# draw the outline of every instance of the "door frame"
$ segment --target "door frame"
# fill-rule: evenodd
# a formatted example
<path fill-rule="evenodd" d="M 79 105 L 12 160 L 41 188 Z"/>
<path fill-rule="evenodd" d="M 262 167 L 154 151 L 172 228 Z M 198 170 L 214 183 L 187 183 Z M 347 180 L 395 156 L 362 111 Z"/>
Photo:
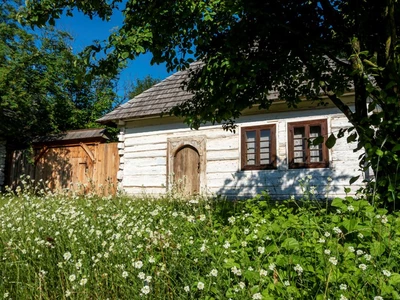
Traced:
<path fill-rule="evenodd" d="M 207 188 L 206 181 L 206 136 L 194 136 L 175 137 L 167 139 L 167 170 L 166 186 L 168 191 L 172 190 L 173 182 L 173 175 L 175 154 L 182 148 L 186 146 L 190 146 L 196 149 L 199 155 L 200 163 L 200 171 L 199 178 L 200 182 L 199 185 L 200 193 L 205 193 Z"/>

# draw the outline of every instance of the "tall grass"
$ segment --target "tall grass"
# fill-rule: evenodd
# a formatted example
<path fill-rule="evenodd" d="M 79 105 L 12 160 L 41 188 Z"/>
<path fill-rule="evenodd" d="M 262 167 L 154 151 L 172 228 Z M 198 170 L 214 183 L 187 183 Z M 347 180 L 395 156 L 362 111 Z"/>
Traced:
<path fill-rule="evenodd" d="M 17 193 L 0 195 L 0 298 L 10 299 L 243 299 L 399 299 L 400 280 L 399 269 L 400 238 L 400 218 L 395 214 L 386 216 L 386 211 L 376 209 L 364 201 L 350 198 L 334 200 L 330 208 L 307 202 L 290 201 L 274 203 L 258 199 L 240 202 L 196 198 L 186 201 L 171 197 L 156 200 L 151 198 L 135 199 L 126 197 L 106 198 L 54 195 L 45 191 L 40 196 L 21 190 Z"/>

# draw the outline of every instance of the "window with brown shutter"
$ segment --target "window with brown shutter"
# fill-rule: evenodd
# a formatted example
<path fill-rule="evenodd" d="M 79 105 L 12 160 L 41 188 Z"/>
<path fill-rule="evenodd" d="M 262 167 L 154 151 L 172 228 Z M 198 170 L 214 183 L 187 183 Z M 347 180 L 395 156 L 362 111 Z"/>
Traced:
<path fill-rule="evenodd" d="M 263 126 L 243 127 L 241 129 L 241 160 L 242 170 L 254 170 L 271 169 L 276 168 L 276 150 L 275 125 L 261 125 Z"/>
<path fill-rule="evenodd" d="M 289 168 L 325 168 L 329 166 L 328 150 L 324 142 L 318 145 L 313 146 L 311 141 L 320 136 L 327 138 L 327 120 L 313 120 L 303 122 L 289 123 L 288 128 Z"/>

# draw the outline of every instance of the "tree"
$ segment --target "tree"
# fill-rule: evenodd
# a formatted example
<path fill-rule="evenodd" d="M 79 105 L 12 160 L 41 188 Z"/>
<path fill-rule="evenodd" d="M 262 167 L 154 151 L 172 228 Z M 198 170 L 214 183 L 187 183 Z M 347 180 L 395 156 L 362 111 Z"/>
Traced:
<path fill-rule="evenodd" d="M 347 1 L 335 0 L 300 0 L 266 1 L 245 0 L 223 1 L 219 0 L 195 1 L 127 0 L 124 12 L 124 25 L 115 33 L 111 35 L 108 44 L 103 45 L 108 53 L 108 58 L 99 62 L 98 67 L 109 72 L 122 61 L 133 58 L 146 50 L 153 53 L 153 63 L 165 62 L 170 70 L 187 68 L 193 59 L 205 62 L 202 67 L 194 69 L 186 88 L 195 92 L 194 98 L 173 110 L 174 114 L 185 116 L 187 123 L 196 128 L 206 121 L 217 122 L 229 122 L 238 117 L 243 109 L 256 105 L 266 109 L 272 104 L 267 95 L 273 90 L 278 91 L 281 99 L 285 99 L 288 105 L 295 107 L 303 99 L 313 99 L 323 102 L 321 95 L 325 95 L 345 114 L 352 126 L 348 140 L 357 140 L 359 149 L 364 149 L 365 153 L 360 156 L 361 168 L 373 168 L 375 176 L 374 188 L 382 203 L 393 204 L 400 200 L 400 143 L 400 108 L 399 95 L 400 87 L 399 30 L 400 4 L 393 0 L 370 1 L 362 0 Z M 63 0 L 29 1 L 22 16 L 37 24 L 53 23 L 66 4 Z M 96 13 L 103 19 L 107 19 L 120 1 L 84 0 L 73 4 L 91 17 Z M 351 108 L 341 101 L 340 96 L 345 90 L 353 90 L 355 94 L 355 108 Z M 100 51 L 101 47 L 97 45 L 86 50 L 87 57 Z M 332 146 L 336 137 L 332 136 L 328 139 Z M 338 136 L 345 134 L 343 129 Z"/>
<path fill-rule="evenodd" d="M 78 64 L 78 57 L 73 53 L 70 44 L 71 38 L 68 34 L 49 27 L 36 33 L 21 26 L 15 21 L 15 3 L 9 1 L 1 4 L 0 9 L 0 103 L 0 138 L 5 139 L 10 143 L 27 144 L 35 137 L 67 130 L 89 127 L 99 127 L 95 120 L 111 109 L 117 97 L 115 90 L 115 76 L 95 76 L 90 84 L 83 82 L 76 82 L 76 77 L 85 72 L 85 67 Z"/>
<path fill-rule="evenodd" d="M 126 89 L 125 96 L 126 100 L 129 100 L 140 94 L 151 87 L 160 82 L 160 79 L 151 77 L 152 76 L 148 75 L 143 78 L 144 79 L 137 78 L 135 82 L 128 82 Z"/>

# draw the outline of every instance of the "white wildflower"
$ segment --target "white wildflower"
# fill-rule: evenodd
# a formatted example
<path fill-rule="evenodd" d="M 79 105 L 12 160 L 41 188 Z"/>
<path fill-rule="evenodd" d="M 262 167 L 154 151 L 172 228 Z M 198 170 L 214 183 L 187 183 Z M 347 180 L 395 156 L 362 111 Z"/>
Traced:
<path fill-rule="evenodd" d="M 337 227 L 334 227 L 333 230 L 335 233 L 340 234 L 342 233 L 341 229 Z"/>
<path fill-rule="evenodd" d="M 263 254 L 265 252 L 265 248 L 263 247 L 258 247 L 258 253 Z"/>
<path fill-rule="evenodd" d="M 365 254 L 364 257 L 367 261 L 370 261 L 372 258 L 372 256 L 368 254 Z"/>
<path fill-rule="evenodd" d="M 147 286 L 145 286 L 141 289 L 141 293 L 145 294 L 145 295 L 149 294 L 150 290 L 149 286 L 145 285 Z"/>
<path fill-rule="evenodd" d="M 330 257 L 329 260 L 329 262 L 336 266 L 338 262 L 336 258 L 337 257 Z"/>
<path fill-rule="evenodd" d="M 205 286 L 203 282 L 198 282 L 197 287 L 199 290 L 203 290 Z"/>
<path fill-rule="evenodd" d="M 348 211 L 354 211 L 354 207 L 351 205 L 350 205 L 347 207 Z"/>
<path fill-rule="evenodd" d="M 210 277 L 211 276 L 217 277 L 218 275 L 218 270 L 216 269 L 212 269 L 210 273 Z"/>
<path fill-rule="evenodd" d="M 244 289 L 246 286 L 244 282 L 239 282 L 239 284 L 238 284 L 241 289 Z"/>
<path fill-rule="evenodd" d="M 82 278 L 80 281 L 80 285 L 82 286 L 86 285 L 87 281 L 87 278 Z"/>
<path fill-rule="evenodd" d="M 257 300 L 261 300 L 262 298 L 262 297 L 261 293 L 257 293 L 253 295 L 252 298 L 252 299 Z"/>
<path fill-rule="evenodd" d="M 387 270 L 382 270 L 383 275 L 388 276 L 386 277 L 390 277 L 391 276 L 391 272 Z"/>
<path fill-rule="evenodd" d="M 384 225 L 385 224 L 388 222 L 388 219 L 386 215 L 383 215 L 381 219 L 381 221 Z"/>
<path fill-rule="evenodd" d="M 234 224 L 236 219 L 234 218 L 236 217 L 232 216 L 228 218 L 228 222 L 233 225 Z"/>
<path fill-rule="evenodd" d="M 223 246 L 226 250 L 227 249 L 230 247 L 230 244 L 227 240 Z"/>
<path fill-rule="evenodd" d="M 70 252 L 66 252 L 66 254 L 65 252 L 63 256 L 66 261 L 67 261 L 71 258 L 72 254 Z"/>
<path fill-rule="evenodd" d="M 135 261 L 133 264 L 133 266 L 137 269 L 141 269 L 143 265 L 143 262 L 139 260 L 140 261 Z"/>
<path fill-rule="evenodd" d="M 347 285 L 345 284 L 340 284 L 339 288 L 341 289 L 339 290 L 347 290 Z"/>
<path fill-rule="evenodd" d="M 260 276 L 267 276 L 268 272 L 267 270 L 261 269 L 260 272 Z"/>
<path fill-rule="evenodd" d="M 231 269 L 232 273 L 238 276 L 241 276 L 241 270 L 239 269 L 235 266 L 234 265 Z"/>
<path fill-rule="evenodd" d="M 298 272 L 299 275 L 303 272 L 303 268 L 299 265 L 301 264 L 296 264 L 296 266 L 294 268 L 295 271 Z"/>
<path fill-rule="evenodd" d="M 73 282 L 74 281 L 76 280 L 76 275 L 72 274 L 69 276 L 69 281 Z"/>
<path fill-rule="evenodd" d="M 324 252 L 326 255 L 330 255 L 331 251 L 332 250 L 326 249 L 325 248 Z"/>
<path fill-rule="evenodd" d="M 365 270 L 367 269 L 367 265 L 363 264 L 360 264 L 359 267 L 360 269 Z"/>
<path fill-rule="evenodd" d="M 185 286 L 184 289 L 185 292 L 189 292 L 190 291 L 190 287 L 189 286 Z"/>
<path fill-rule="evenodd" d="M 142 280 L 144 280 L 146 277 L 145 273 L 141 272 L 140 272 L 137 277 Z"/>

